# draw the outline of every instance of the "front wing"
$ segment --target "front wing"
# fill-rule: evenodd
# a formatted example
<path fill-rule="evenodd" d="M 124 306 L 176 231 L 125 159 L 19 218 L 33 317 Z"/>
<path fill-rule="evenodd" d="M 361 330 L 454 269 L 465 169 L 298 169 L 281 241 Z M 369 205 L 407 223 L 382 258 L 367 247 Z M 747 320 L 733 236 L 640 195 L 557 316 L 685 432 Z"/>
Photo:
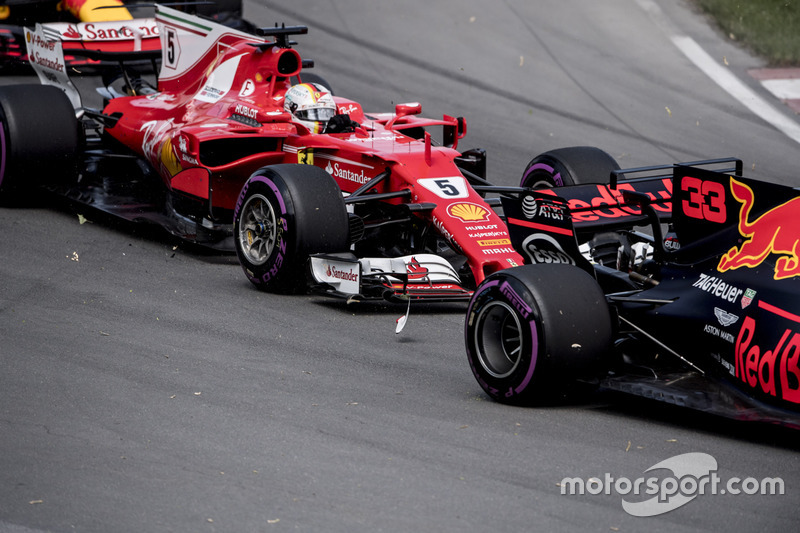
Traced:
<path fill-rule="evenodd" d="M 464 288 L 456 271 L 446 259 L 433 254 L 417 254 L 393 258 L 356 258 L 353 254 L 320 255 L 311 256 L 310 269 L 314 284 L 311 289 L 324 295 L 357 301 L 382 299 L 396 302 L 412 300 L 439 301 L 468 301 L 473 291 Z"/>

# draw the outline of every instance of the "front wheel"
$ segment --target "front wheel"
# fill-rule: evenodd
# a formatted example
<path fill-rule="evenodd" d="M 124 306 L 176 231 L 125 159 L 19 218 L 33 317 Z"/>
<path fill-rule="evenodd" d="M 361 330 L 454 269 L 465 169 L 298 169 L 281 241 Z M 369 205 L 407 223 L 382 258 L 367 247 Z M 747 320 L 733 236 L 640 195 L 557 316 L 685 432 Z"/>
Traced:
<path fill-rule="evenodd" d="M 305 288 L 307 258 L 314 253 L 339 252 L 347 250 L 349 239 L 348 217 L 340 190 L 331 176 L 319 167 L 289 164 L 264 167 L 252 175 L 243 187 L 234 212 L 234 236 L 237 255 L 247 277 L 261 290 L 286 293 L 298 292 Z"/>
<path fill-rule="evenodd" d="M 484 391 L 497 401 L 519 405 L 556 401 L 574 391 L 577 383 L 596 381 L 604 374 L 611 346 L 612 326 L 610 310 L 600 287 L 588 273 L 574 266 L 559 264 L 535 264 L 503 270 L 488 277 L 475 291 L 466 317 L 465 336 L 468 359 L 474 376 Z"/>

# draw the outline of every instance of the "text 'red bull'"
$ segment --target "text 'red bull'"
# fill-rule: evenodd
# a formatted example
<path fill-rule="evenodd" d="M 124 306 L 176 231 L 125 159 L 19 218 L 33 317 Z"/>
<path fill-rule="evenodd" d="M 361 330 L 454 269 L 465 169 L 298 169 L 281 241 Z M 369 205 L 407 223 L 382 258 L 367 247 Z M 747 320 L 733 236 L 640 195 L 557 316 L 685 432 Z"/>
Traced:
<path fill-rule="evenodd" d="M 787 327 L 774 348 L 766 350 L 757 342 L 753 342 L 756 331 L 756 321 L 748 316 L 744 320 L 735 343 L 735 375 L 752 388 L 759 387 L 765 393 L 796 404 L 800 402 L 800 334 Z"/>

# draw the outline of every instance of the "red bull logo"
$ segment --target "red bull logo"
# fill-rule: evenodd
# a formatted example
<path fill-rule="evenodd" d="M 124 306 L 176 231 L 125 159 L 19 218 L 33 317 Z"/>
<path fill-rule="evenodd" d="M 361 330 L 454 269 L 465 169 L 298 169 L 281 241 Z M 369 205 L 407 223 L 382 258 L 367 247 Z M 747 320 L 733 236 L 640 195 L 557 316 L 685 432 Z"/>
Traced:
<path fill-rule="evenodd" d="M 800 275 L 800 223 L 798 213 L 800 213 L 800 198 L 794 198 L 768 211 L 754 220 L 749 219 L 754 201 L 754 194 L 751 187 L 731 178 L 731 191 L 736 200 L 742 204 L 738 226 L 739 232 L 746 240 L 738 247 L 734 246 L 722 257 L 717 268 L 721 272 L 742 267 L 754 268 L 763 263 L 770 254 L 780 255 L 775 264 L 774 279 L 779 280 Z"/>

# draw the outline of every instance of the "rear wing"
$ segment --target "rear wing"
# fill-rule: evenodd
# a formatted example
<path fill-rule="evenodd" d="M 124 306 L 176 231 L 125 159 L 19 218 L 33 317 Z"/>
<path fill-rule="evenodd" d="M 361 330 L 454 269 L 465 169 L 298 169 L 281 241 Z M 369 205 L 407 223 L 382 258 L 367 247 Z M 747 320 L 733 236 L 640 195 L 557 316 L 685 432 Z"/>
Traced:
<path fill-rule="evenodd" d="M 65 58 L 65 53 L 74 64 L 73 58 L 81 58 L 96 61 L 98 66 L 119 65 L 121 71 L 125 71 L 123 64 L 150 62 L 153 72 L 157 72 L 157 62 L 161 56 L 161 48 L 153 46 L 153 41 L 158 42 L 157 27 L 154 19 L 133 19 L 120 21 L 36 24 L 35 29 L 24 28 L 25 39 L 29 61 L 42 84 L 58 86 L 68 97 L 76 110 L 82 106 L 80 94 L 70 80 L 69 66 Z"/>
<path fill-rule="evenodd" d="M 724 176 L 731 172 L 740 177 L 742 170 L 742 161 L 732 158 L 724 158 L 676 164 L 633 168 L 612 171 L 608 182 L 535 190 L 521 188 L 476 186 L 476 191 L 502 193 L 500 200 L 512 243 L 516 249 L 536 258 L 536 262 L 569 262 L 590 271 L 591 267 L 578 251 L 578 244 L 601 232 L 615 231 L 647 225 L 670 223 L 676 214 L 680 221 L 686 222 L 686 202 L 696 202 L 697 198 L 691 195 L 692 178 L 675 178 L 681 176 L 707 175 Z M 684 224 L 680 229 L 686 232 L 698 233 Z M 673 212 L 675 201 L 680 207 Z M 714 205 L 712 199 L 708 205 Z"/>
<path fill-rule="evenodd" d="M 643 200 L 652 206 L 661 222 L 669 223 L 673 218 L 674 170 L 678 168 L 721 173 L 733 173 L 740 177 L 742 173 L 742 162 L 735 158 L 721 158 L 673 164 L 620 169 L 611 172 L 607 183 L 584 184 L 536 190 L 537 194 L 561 200 L 567 207 L 576 233 L 595 233 L 599 231 L 612 231 L 648 223 L 648 215 L 641 210 Z M 503 204 L 505 212 L 506 206 L 523 201 L 524 193 L 531 190 L 518 187 L 501 187 L 476 183 L 479 178 L 473 178 L 473 188 L 481 194 L 494 193 L 502 195 L 501 199 L 496 198 L 486 200 L 491 205 Z"/>
<path fill-rule="evenodd" d="M 198 94 L 195 98 L 211 103 L 232 89 L 231 85 L 240 62 L 254 56 L 254 50 L 259 52 L 261 71 L 253 79 L 249 80 L 239 89 L 242 96 L 250 96 L 257 85 L 262 84 L 273 75 L 277 76 L 290 77 L 297 75 L 301 68 L 313 67 L 313 62 L 302 60 L 297 52 L 290 47 L 296 43 L 290 40 L 290 36 L 308 33 L 307 26 L 285 26 L 257 29 L 258 36 L 231 28 L 212 21 L 159 5 L 157 9 L 156 18 L 161 39 L 162 63 L 158 79 L 158 90 Z M 274 37 L 274 41 L 269 41 L 266 37 Z"/>
<path fill-rule="evenodd" d="M 692 247 L 699 255 L 715 251 L 724 252 L 744 239 L 752 239 L 759 231 L 770 236 L 768 242 L 776 234 L 778 226 L 789 228 L 797 227 L 800 220 L 800 213 L 791 201 L 800 196 L 800 189 L 743 177 L 740 172 L 732 173 L 676 164 L 673 175 L 675 185 L 673 225 L 684 257 Z M 767 252 L 761 249 L 756 254 L 751 246 L 748 253 L 757 256 Z"/>
<path fill-rule="evenodd" d="M 665 165 L 650 166 L 622 169 L 611 171 L 608 184 L 588 184 L 550 189 L 549 193 L 557 195 L 566 200 L 571 212 L 576 231 L 591 233 L 599 231 L 612 231 L 616 229 L 646 224 L 648 219 L 641 209 L 642 200 L 646 197 L 647 202 L 652 206 L 662 224 L 672 221 L 675 190 L 673 175 L 676 168 L 691 168 L 716 172 L 742 174 L 742 162 L 734 158 L 720 158 Z"/>
<path fill-rule="evenodd" d="M 247 33 L 227 27 L 217 23 L 164 6 L 158 5 L 156 12 L 156 20 L 161 40 L 162 64 L 158 79 L 159 90 L 169 91 L 176 89 L 187 80 L 201 80 L 217 58 L 234 45 L 244 40 L 257 44 L 266 42 L 265 40 Z"/>
<path fill-rule="evenodd" d="M 58 36 L 41 24 L 37 23 L 34 30 L 24 28 L 28 55 L 30 63 L 43 85 L 53 85 L 63 90 L 76 110 L 82 107 L 81 98 L 77 89 L 70 80 L 66 65 L 61 41 Z"/>

